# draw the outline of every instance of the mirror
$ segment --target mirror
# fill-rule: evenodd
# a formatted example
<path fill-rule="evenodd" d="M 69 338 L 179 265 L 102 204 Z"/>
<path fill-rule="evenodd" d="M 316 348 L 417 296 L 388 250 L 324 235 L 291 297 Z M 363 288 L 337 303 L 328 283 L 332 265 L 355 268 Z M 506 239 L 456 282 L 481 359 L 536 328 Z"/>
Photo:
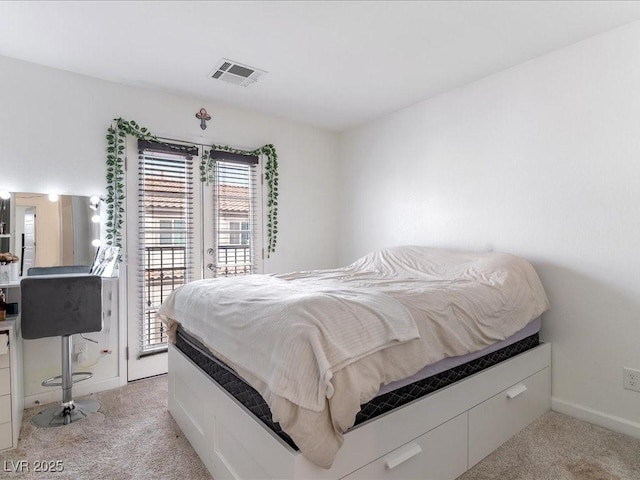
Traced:
<path fill-rule="evenodd" d="M 4 227 L 5 234 L 0 236 L 0 252 L 10 251 L 19 257 L 19 276 L 25 275 L 30 267 L 68 266 L 73 265 L 91 265 L 97 249 L 93 241 L 100 238 L 99 223 L 99 200 L 93 197 L 18 192 L 11 194 L 11 198 L 0 203 L 0 232 Z"/>

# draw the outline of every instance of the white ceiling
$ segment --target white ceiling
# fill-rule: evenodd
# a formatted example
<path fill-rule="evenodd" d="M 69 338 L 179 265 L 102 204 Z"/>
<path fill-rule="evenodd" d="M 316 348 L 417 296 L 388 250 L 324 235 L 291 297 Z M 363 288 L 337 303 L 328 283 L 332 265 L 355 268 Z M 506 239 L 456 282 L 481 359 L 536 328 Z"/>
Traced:
<path fill-rule="evenodd" d="M 11 57 L 121 83 L 139 85 L 284 117 L 335 131 L 343 130 L 602 32 L 640 19 L 640 2 L 626 1 L 421 1 L 235 1 L 127 1 L 47 2 L 0 1 L 0 55 Z M 269 72 L 258 83 L 246 88 L 210 79 L 208 75 L 221 58 L 228 58 Z"/>

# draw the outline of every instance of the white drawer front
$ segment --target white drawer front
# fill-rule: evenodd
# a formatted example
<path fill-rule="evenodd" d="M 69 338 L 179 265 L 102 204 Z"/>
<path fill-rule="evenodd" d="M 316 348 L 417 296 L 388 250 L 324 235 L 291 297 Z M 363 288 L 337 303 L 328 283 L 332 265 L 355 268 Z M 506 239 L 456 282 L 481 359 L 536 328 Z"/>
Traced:
<path fill-rule="evenodd" d="M 11 393 L 10 372 L 9 368 L 0 369 L 0 395 L 5 395 Z"/>
<path fill-rule="evenodd" d="M 463 413 L 377 460 L 346 476 L 343 480 L 406 479 L 436 479 L 441 480 L 454 479 L 467 470 L 467 413 Z"/>
<path fill-rule="evenodd" d="M 7 423 L 0 424 L 0 450 L 11 448 L 13 446 L 12 437 L 12 430 L 11 426 L 12 426 L 11 422 Z"/>
<path fill-rule="evenodd" d="M 4 368 L 8 368 L 10 364 L 10 355 L 7 351 L 7 353 L 3 354 L 0 355 L 0 369 Z"/>
<path fill-rule="evenodd" d="M 473 408 L 469 412 L 469 469 L 495 449 L 538 417 L 550 409 L 550 371 L 548 367 L 514 385 Z"/>
<path fill-rule="evenodd" d="M 0 424 L 12 421 L 11 420 L 11 395 L 0 396 Z"/>

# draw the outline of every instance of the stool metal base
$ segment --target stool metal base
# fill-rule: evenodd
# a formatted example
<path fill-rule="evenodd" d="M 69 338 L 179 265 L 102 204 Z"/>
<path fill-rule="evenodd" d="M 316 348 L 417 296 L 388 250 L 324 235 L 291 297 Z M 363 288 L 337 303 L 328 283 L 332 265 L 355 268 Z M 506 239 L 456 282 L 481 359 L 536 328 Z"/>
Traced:
<path fill-rule="evenodd" d="M 51 377 L 41 382 L 42 387 L 47 387 L 64 386 L 64 375 L 60 375 Z M 72 384 L 76 383 L 92 378 L 93 374 L 90 372 L 75 372 L 71 374 Z M 61 380 L 57 383 L 56 380 Z"/>
<path fill-rule="evenodd" d="M 68 402 L 66 405 L 54 405 L 36 414 L 31 420 L 32 424 L 38 427 L 55 427 L 65 425 L 79 421 L 97 412 L 100 408 L 100 403 L 95 400 L 80 400 Z"/>

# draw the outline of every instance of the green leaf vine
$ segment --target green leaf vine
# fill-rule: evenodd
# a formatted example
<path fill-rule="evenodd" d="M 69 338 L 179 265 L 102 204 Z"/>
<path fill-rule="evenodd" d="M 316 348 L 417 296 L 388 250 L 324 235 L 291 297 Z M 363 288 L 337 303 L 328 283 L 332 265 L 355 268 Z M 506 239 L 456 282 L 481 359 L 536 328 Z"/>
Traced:
<path fill-rule="evenodd" d="M 267 220 L 267 258 L 275 251 L 278 229 L 278 159 L 276 150 L 273 144 L 268 144 L 254 150 L 242 150 L 223 145 L 214 145 L 210 147 L 215 150 L 224 151 L 237 154 L 258 156 L 263 154 L 266 159 L 264 167 L 264 174 L 267 187 L 267 210 L 266 214 Z M 200 180 L 208 184 L 214 181 L 215 162 L 206 153 L 201 157 L 200 170 Z"/>
<path fill-rule="evenodd" d="M 107 193 L 105 201 L 107 218 L 106 223 L 106 244 L 122 247 L 122 228 L 124 223 L 125 201 L 124 187 L 125 183 L 125 148 L 126 136 L 130 135 L 142 140 L 157 140 L 156 136 L 152 134 L 147 128 L 141 126 L 134 121 L 127 121 L 122 118 L 118 118 L 113 120 L 106 133 L 107 147 L 107 171 L 106 175 Z"/>
<path fill-rule="evenodd" d="M 125 148 L 126 136 L 130 135 L 140 140 L 159 140 L 146 128 L 133 121 L 128 121 L 122 118 L 118 118 L 113 120 L 106 133 L 107 147 L 107 172 L 106 176 L 107 194 L 105 199 L 106 207 L 106 244 L 122 247 L 122 231 L 124 223 L 125 203 L 124 187 L 125 183 Z M 271 143 L 254 150 L 241 150 L 221 145 L 211 145 L 212 149 L 247 155 L 263 155 L 266 159 L 264 167 L 264 173 L 268 191 L 267 196 L 267 257 L 275 251 L 278 228 L 277 216 L 278 212 L 278 163 L 276 149 Z M 200 170 L 200 180 L 209 184 L 214 180 L 214 163 L 205 151 L 201 159 Z"/>

